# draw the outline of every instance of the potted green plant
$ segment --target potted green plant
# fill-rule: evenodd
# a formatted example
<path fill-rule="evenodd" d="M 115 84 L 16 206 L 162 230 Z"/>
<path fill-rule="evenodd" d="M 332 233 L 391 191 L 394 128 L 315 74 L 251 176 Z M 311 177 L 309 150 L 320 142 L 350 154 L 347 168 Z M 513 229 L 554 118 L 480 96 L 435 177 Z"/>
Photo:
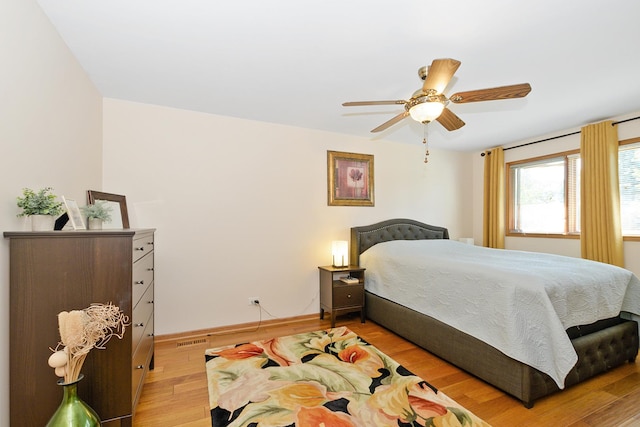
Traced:
<path fill-rule="evenodd" d="M 53 230 L 54 220 L 58 216 L 63 212 L 62 203 L 56 200 L 56 195 L 52 193 L 53 188 L 47 187 L 36 192 L 28 188 L 23 188 L 23 197 L 17 197 L 17 206 L 23 210 L 17 216 L 19 217 L 26 216 L 30 217 L 33 231 L 44 231 Z"/>
<path fill-rule="evenodd" d="M 96 201 L 95 203 L 82 207 L 81 209 L 83 213 L 88 219 L 88 229 L 102 229 L 103 222 L 111 222 L 111 208 L 106 201 Z"/>

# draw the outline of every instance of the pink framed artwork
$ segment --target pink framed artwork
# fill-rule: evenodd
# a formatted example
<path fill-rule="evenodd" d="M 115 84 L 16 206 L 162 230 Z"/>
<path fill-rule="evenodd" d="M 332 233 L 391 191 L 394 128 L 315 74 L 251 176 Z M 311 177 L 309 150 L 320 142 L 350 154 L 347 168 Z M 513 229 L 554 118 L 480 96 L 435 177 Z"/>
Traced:
<path fill-rule="evenodd" d="M 328 175 L 328 206 L 374 206 L 374 159 L 373 155 L 331 151 L 327 151 Z"/>

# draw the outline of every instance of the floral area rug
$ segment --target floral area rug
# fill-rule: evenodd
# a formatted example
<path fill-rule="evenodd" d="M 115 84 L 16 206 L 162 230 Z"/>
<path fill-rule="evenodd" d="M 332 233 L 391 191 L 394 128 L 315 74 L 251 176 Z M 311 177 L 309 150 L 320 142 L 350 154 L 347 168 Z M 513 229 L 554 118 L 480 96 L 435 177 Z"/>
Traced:
<path fill-rule="evenodd" d="M 205 355 L 212 423 L 212 427 L 233 426 L 254 426 L 258 427 L 293 426 L 335 427 L 352 426 L 485 426 L 489 425 L 423 380 L 413 374 L 345 327 L 277 338 L 232 346 L 206 350 Z"/>

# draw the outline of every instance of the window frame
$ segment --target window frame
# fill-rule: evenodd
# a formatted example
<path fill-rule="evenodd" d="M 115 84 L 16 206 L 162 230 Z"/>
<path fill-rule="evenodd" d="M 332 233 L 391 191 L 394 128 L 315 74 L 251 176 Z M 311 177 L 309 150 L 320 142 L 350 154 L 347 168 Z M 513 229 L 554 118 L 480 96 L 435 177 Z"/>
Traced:
<path fill-rule="evenodd" d="M 620 147 L 619 148 L 625 145 L 638 144 L 640 144 L 640 137 L 635 137 L 633 138 L 627 139 L 620 141 L 619 142 L 618 146 Z M 623 233 L 623 240 L 626 241 L 636 241 L 640 242 L 640 235 L 624 235 Z"/>
<path fill-rule="evenodd" d="M 558 159 L 562 158 L 565 164 L 564 171 L 564 190 L 565 194 L 564 201 L 564 205 L 565 214 L 568 214 L 568 207 L 569 199 L 567 192 L 569 184 L 567 162 L 567 158 L 571 155 L 579 154 L 580 150 L 571 150 L 509 162 L 505 164 L 506 184 L 506 213 L 507 217 L 505 223 L 506 226 L 505 235 L 512 237 L 542 237 L 565 238 L 573 238 L 575 239 L 580 237 L 579 233 L 571 233 L 567 231 L 568 222 L 565 217 L 565 231 L 562 233 L 542 233 L 520 232 L 515 232 L 515 214 L 514 210 L 515 204 L 513 200 L 513 184 L 512 175 L 510 172 L 511 167 L 523 164 L 534 163 L 538 162 L 543 163 L 545 160 Z"/>
<path fill-rule="evenodd" d="M 580 232 L 572 232 L 568 230 L 570 219 L 570 203 L 569 186 L 570 188 L 568 158 L 580 154 L 580 149 L 574 149 L 551 154 L 522 159 L 505 163 L 505 173 L 506 177 L 505 182 L 506 187 L 505 214 L 506 218 L 505 223 L 505 236 L 512 237 L 522 237 L 580 239 Z M 562 157 L 565 165 L 564 170 L 565 175 L 564 179 L 565 193 L 565 231 L 562 233 L 541 233 L 519 232 L 515 231 L 515 204 L 513 198 L 514 185 L 511 170 L 512 166 L 529 163 L 541 162 L 552 159 L 557 159 Z M 633 138 L 619 141 L 618 145 L 619 149 L 624 145 L 640 143 L 640 137 Z M 640 241 L 640 236 L 634 235 L 623 235 L 623 241 Z"/>

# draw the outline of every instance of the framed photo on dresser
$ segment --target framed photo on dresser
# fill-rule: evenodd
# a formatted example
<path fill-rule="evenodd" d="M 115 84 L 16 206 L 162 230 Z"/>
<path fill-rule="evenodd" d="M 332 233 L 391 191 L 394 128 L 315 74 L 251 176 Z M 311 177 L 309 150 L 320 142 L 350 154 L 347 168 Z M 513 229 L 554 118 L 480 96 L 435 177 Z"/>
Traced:
<path fill-rule="evenodd" d="M 69 221 L 74 230 L 86 229 L 82 215 L 77 203 L 74 199 L 68 199 L 62 196 L 63 201 L 66 208 Z"/>
<path fill-rule="evenodd" d="M 93 205 L 97 201 L 105 201 L 113 213 L 111 222 L 105 224 L 102 228 L 121 229 L 130 229 L 127 205 L 125 196 L 121 195 L 92 190 L 88 190 L 87 193 L 88 203 Z"/>

